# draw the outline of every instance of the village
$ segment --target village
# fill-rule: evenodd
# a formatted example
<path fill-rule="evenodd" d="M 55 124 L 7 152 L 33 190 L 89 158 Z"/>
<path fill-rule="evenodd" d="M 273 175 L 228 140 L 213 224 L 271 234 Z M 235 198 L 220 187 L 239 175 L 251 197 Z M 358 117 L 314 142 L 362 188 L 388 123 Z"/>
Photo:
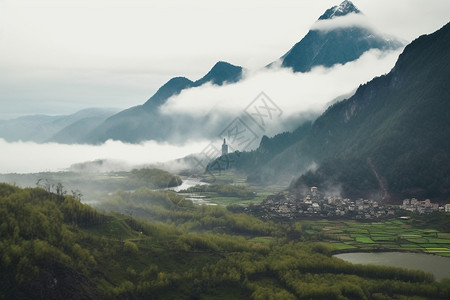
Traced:
<path fill-rule="evenodd" d="M 320 217 L 324 218 L 343 217 L 348 219 L 367 220 L 390 218 L 394 217 L 403 212 L 409 212 L 423 214 L 446 211 L 450 211 L 450 205 L 439 206 L 439 204 L 433 203 L 428 199 L 421 201 L 415 198 L 403 200 L 403 205 L 383 205 L 375 201 L 367 199 L 360 199 L 354 200 L 337 196 L 326 196 L 316 187 L 311 187 L 309 193 L 302 197 L 297 194 L 290 194 L 282 193 L 275 195 L 269 197 L 260 203 L 251 206 L 245 209 L 250 213 L 266 219 L 279 218 L 297 219 L 303 217 Z"/>

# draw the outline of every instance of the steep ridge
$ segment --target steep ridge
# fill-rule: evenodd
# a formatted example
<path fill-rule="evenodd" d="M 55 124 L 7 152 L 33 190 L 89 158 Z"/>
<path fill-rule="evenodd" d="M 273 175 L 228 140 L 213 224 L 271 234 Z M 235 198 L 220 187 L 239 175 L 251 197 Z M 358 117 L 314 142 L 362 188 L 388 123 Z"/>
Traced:
<path fill-rule="evenodd" d="M 450 196 L 450 108 L 450 24 L 432 34 L 421 36 L 406 47 L 391 72 L 359 87 L 354 96 L 348 99 L 334 104 L 314 122 L 309 131 L 294 144 L 277 154 L 269 162 L 247 168 L 252 177 L 263 181 L 274 180 L 288 180 L 295 174 L 302 174 L 299 179 L 293 182 L 292 188 L 299 188 L 312 185 L 326 187 L 339 186 L 346 196 L 370 196 L 386 200 L 395 200 L 404 197 L 423 197 L 446 199 Z"/>
<path fill-rule="evenodd" d="M 148 110 L 153 109 L 161 105 L 169 98 L 174 95 L 179 94 L 183 90 L 195 86 L 194 82 L 184 77 L 174 77 L 161 87 L 157 91 L 152 97 L 143 104 L 144 109 Z"/>
<path fill-rule="evenodd" d="M 176 77 L 171 79 L 165 84 L 148 100 L 144 104 L 144 109 L 153 109 L 163 104 L 170 97 L 178 94 L 183 90 L 193 87 L 197 87 L 209 82 L 215 85 L 222 85 L 226 83 L 233 83 L 239 81 L 242 75 L 242 67 L 233 65 L 219 60 L 204 77 L 194 82 L 184 77 Z"/>
<path fill-rule="evenodd" d="M 292 68 L 294 72 L 307 72 L 316 66 L 332 67 L 335 64 L 343 64 L 358 59 L 365 52 L 372 49 L 389 50 L 399 49 L 403 44 L 394 38 L 387 38 L 377 33 L 372 29 L 363 24 L 357 24 L 342 27 L 336 23 L 334 28 L 320 29 L 314 26 L 301 41 L 294 45 L 286 54 L 281 57 L 281 64 L 283 67 Z M 344 1 L 339 6 L 335 6 L 327 10 L 318 20 L 315 25 L 319 25 L 331 21 L 353 15 L 363 16 L 360 10 L 350 1 Z"/>

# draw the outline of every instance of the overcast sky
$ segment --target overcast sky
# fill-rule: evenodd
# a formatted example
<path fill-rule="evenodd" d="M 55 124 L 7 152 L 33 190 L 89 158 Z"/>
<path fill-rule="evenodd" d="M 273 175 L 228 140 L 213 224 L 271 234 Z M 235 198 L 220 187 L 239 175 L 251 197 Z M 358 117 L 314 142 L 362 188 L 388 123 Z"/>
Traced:
<path fill-rule="evenodd" d="M 309 28 L 327 8 L 339 4 L 341 0 L 247 0 L 243 1 L 231 0 L 223 1 L 201 0 L 158 0 L 152 1 L 118 0 L 0 0 L 0 120 L 26 114 L 68 114 L 87 107 L 114 107 L 125 108 L 143 103 L 162 85 L 173 76 L 185 76 L 193 80 L 200 79 L 219 59 L 252 69 L 257 69 L 279 58 L 306 34 Z M 408 42 L 422 34 L 437 30 L 450 20 L 450 0 L 356 0 L 352 1 L 379 31 L 396 36 Z"/>

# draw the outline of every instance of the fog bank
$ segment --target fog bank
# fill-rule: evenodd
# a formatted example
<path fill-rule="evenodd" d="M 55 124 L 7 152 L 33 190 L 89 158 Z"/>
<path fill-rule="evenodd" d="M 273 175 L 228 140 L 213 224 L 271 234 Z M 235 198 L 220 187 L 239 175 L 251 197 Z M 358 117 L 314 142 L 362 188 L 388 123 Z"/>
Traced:
<path fill-rule="evenodd" d="M 109 140 L 101 145 L 70 145 L 53 143 L 39 144 L 31 142 L 16 142 L 10 143 L 0 138 L 0 173 L 31 173 L 49 171 L 53 172 L 66 170 L 70 165 L 83 162 L 104 159 L 113 160 L 129 165 L 140 165 L 167 161 L 183 157 L 190 153 L 199 153 L 209 142 L 202 141 L 190 142 L 180 146 L 177 146 L 166 143 L 158 143 L 154 141 L 150 141 L 140 144 L 129 144 L 118 141 Z"/>

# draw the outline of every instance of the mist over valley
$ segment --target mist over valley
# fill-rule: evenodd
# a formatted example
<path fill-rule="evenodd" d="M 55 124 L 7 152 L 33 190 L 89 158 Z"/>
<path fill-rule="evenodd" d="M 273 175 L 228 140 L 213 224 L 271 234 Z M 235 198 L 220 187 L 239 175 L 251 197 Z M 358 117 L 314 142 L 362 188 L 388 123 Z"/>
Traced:
<path fill-rule="evenodd" d="M 443 0 L 379 1 L 259 1 L 216 3 L 202 0 L 180 1 L 66 1 L 40 0 L 35 3 L 5 1 L 0 36 L 3 45 L 0 60 L 0 247 L 0 299 L 449 299 L 450 295 L 450 186 L 450 42 L 449 3 Z"/>

